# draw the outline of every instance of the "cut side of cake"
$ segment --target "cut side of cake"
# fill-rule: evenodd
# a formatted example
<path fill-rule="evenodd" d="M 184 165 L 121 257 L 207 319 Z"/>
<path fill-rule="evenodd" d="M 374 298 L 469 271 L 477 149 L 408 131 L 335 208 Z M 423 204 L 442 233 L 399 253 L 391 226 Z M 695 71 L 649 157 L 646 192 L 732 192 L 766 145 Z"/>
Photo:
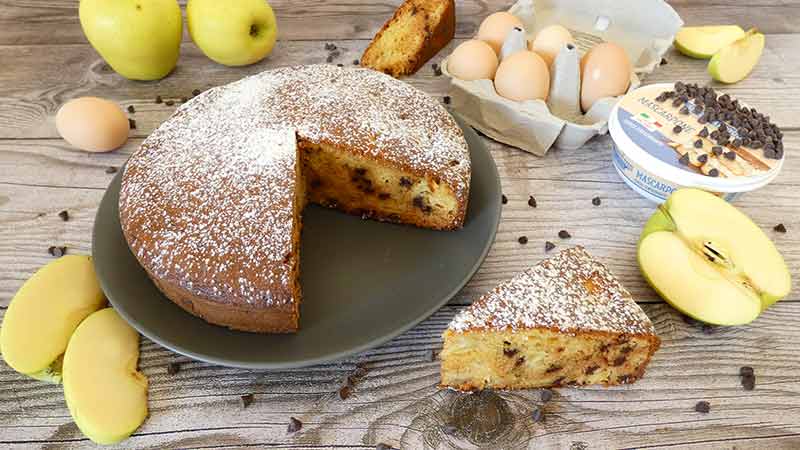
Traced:
<path fill-rule="evenodd" d="M 576 386 L 598 384 L 605 386 L 631 383 L 642 377 L 651 358 L 660 345 L 652 323 L 628 292 L 612 274 L 580 246 L 563 251 L 499 285 L 456 316 L 443 335 L 444 343 L 441 355 L 441 386 L 467 391 L 487 389 L 513 389 Z"/>
<path fill-rule="evenodd" d="M 365 51 L 361 59 L 361 65 L 397 77 L 413 74 L 453 39 L 455 32 L 455 5 L 453 0 L 406 0 L 395 12 L 392 18 L 386 22 Z"/>

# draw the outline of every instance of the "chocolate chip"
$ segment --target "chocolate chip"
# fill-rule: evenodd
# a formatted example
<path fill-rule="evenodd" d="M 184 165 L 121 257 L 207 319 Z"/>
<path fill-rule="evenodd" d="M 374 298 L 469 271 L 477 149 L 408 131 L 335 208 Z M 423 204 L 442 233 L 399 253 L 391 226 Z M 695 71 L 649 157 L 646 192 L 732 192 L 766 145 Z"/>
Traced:
<path fill-rule="evenodd" d="M 180 98 L 180 102 L 183 103 L 184 103 L 188 102 L 188 98 L 185 96 L 184 96 Z"/>
<path fill-rule="evenodd" d="M 444 96 L 443 99 L 444 104 L 449 105 L 451 102 L 451 97 L 449 96 Z"/>
<path fill-rule="evenodd" d="M 69 220 L 69 215 L 68 211 L 64 210 L 62 210 L 62 211 L 58 213 L 58 216 L 63 220 L 61 221 L 65 221 L 65 222 Z"/>
<path fill-rule="evenodd" d="M 540 400 L 544 403 L 546 403 L 552 400 L 553 396 L 553 394 L 551 390 L 547 389 L 543 389 L 540 394 Z"/>
<path fill-rule="evenodd" d="M 675 107 L 677 107 L 681 105 L 684 101 L 680 98 L 675 98 L 672 102 L 672 106 Z"/>
<path fill-rule="evenodd" d="M 329 56 L 331 55 L 327 56 L 326 61 L 327 63 L 331 63 L 333 60 L 333 56 Z"/>
<path fill-rule="evenodd" d="M 195 89 L 192 91 L 192 95 L 195 96 L 196 96 L 200 95 L 201 91 L 200 89 Z"/>
<path fill-rule="evenodd" d="M 357 65 L 361 64 L 360 63 L 358 59 L 354 59 L 352 63 L 352 64 L 357 66 Z"/>
<path fill-rule="evenodd" d="M 59 247 L 60 246 L 50 246 L 48 249 L 48 253 L 52 256 L 56 257 L 60 257 L 67 253 L 67 247 L 63 246 Z"/>
<path fill-rule="evenodd" d="M 334 48 L 332 52 L 331 51 L 330 56 L 334 58 L 338 58 L 341 54 L 340 51 L 336 50 L 335 45 Z"/>
<path fill-rule="evenodd" d="M 118 170 L 117 168 L 113 166 L 110 166 L 105 169 L 105 173 L 108 174 L 113 174 L 117 172 Z"/>
<path fill-rule="evenodd" d="M 708 160 L 708 155 L 706 154 L 700 154 L 697 159 L 701 164 L 705 164 Z"/>
<path fill-rule="evenodd" d="M 135 107 L 132 105 L 130 105 L 127 107 L 127 111 L 132 114 L 135 113 Z"/>
<path fill-rule="evenodd" d="M 338 62 L 337 67 L 343 67 L 345 66 L 341 63 L 339 63 Z"/>
<path fill-rule="evenodd" d="M 556 247 L 555 244 L 549 241 L 546 241 L 545 244 L 545 251 L 548 252 L 552 250 Z"/>
<path fill-rule="evenodd" d="M 621 355 L 616 358 L 615 359 L 612 364 L 614 366 L 620 366 L 624 364 L 626 360 L 626 357 L 622 355 Z"/>
<path fill-rule="evenodd" d="M 591 375 L 595 373 L 598 368 L 599 370 L 599 366 L 595 365 L 594 365 L 587 367 L 584 371 L 584 373 L 587 375 Z"/>
<path fill-rule="evenodd" d="M 696 403 L 695 407 L 695 411 L 702 413 L 706 413 L 710 412 L 710 404 L 706 401 L 700 401 Z"/>
<path fill-rule="evenodd" d="M 682 127 L 678 125 L 677 125 L 672 129 L 673 133 L 678 134 L 682 132 Z"/>
<path fill-rule="evenodd" d="M 133 119 L 129 118 L 128 120 L 129 124 L 129 128 L 132 129 L 136 129 L 136 121 Z"/>
<path fill-rule="evenodd" d="M 729 160 L 735 160 L 736 158 L 736 153 L 732 151 L 725 153 L 725 158 Z"/>
<path fill-rule="evenodd" d="M 506 357 L 510 358 L 514 356 L 518 353 L 518 350 L 513 348 L 504 348 L 503 351 L 503 355 Z"/>
<path fill-rule="evenodd" d="M 341 400 L 345 400 L 350 397 L 352 391 L 350 387 L 348 386 L 342 386 L 338 391 L 338 395 Z"/>
<path fill-rule="evenodd" d="M 172 106 L 176 103 L 172 100 L 168 100 L 163 103 L 167 106 Z"/>
<path fill-rule="evenodd" d="M 433 69 L 434 76 L 438 76 L 437 77 L 442 75 L 442 71 L 438 64 L 433 64 L 432 69 L 433 67 Z"/>
<path fill-rule="evenodd" d="M 298 431 L 302 428 L 302 422 L 294 417 L 290 417 L 290 419 L 289 423 L 287 427 L 287 432 L 290 433 L 294 433 Z"/>
<path fill-rule="evenodd" d="M 337 49 L 337 47 L 335 44 L 331 43 L 326 43 L 325 46 L 325 50 L 329 51 L 333 51 Z"/>
<path fill-rule="evenodd" d="M 518 242 L 523 245 L 527 244 L 528 243 L 528 239 L 527 236 L 521 236 L 518 238 Z"/>
<path fill-rule="evenodd" d="M 732 141 L 732 145 L 735 147 L 741 147 L 742 145 L 742 139 L 740 138 L 736 138 Z"/>
<path fill-rule="evenodd" d="M 700 139 L 698 139 L 693 143 L 694 147 L 699 149 L 703 147 L 703 141 Z"/>
<path fill-rule="evenodd" d="M 400 186 L 405 187 L 411 187 L 413 184 L 412 180 L 406 177 L 401 177 L 399 181 Z"/>
<path fill-rule="evenodd" d="M 661 66 L 669 64 L 668 63 L 668 61 L 664 58 L 662 56 L 661 62 L 660 60 L 660 64 Z"/>
<path fill-rule="evenodd" d="M 378 198 L 382 200 L 386 200 L 390 198 L 392 196 L 388 193 L 379 193 L 378 196 Z"/>
<path fill-rule="evenodd" d="M 718 177 L 719 175 L 719 170 L 715 168 L 712 168 L 709 172 L 709 174 L 708 175 L 712 177 Z"/>
<path fill-rule="evenodd" d="M 697 119 L 698 121 L 698 123 L 703 124 L 707 123 L 709 120 L 707 114 L 709 113 L 706 113 L 702 115 Z"/>
<path fill-rule="evenodd" d="M 756 382 L 755 377 L 755 375 L 751 375 L 747 376 L 743 376 L 741 380 L 741 384 L 745 390 L 750 391 L 754 390 Z"/>
<path fill-rule="evenodd" d="M 254 395 L 252 394 L 246 394 L 240 396 L 240 404 L 243 410 L 249 406 L 253 403 L 254 399 Z"/>
<path fill-rule="evenodd" d="M 536 200 L 533 196 L 529 196 L 528 205 L 533 208 L 537 208 L 537 204 Z"/>
<path fill-rule="evenodd" d="M 536 405 L 538 406 L 535 406 L 531 413 L 531 418 L 533 422 L 538 423 L 544 420 L 544 409 L 540 406 Z"/>
<path fill-rule="evenodd" d="M 707 128 L 708 127 L 703 127 L 698 134 L 699 136 L 704 138 L 709 136 L 709 132 Z"/>
<path fill-rule="evenodd" d="M 508 203 L 508 199 L 505 194 L 501 194 L 501 202 L 502 204 L 506 204 Z"/>
<path fill-rule="evenodd" d="M 773 229 L 775 232 L 782 233 L 786 233 L 787 231 L 787 230 L 784 224 L 782 223 L 779 224 L 773 227 Z"/>
<path fill-rule="evenodd" d="M 688 166 L 690 162 L 690 158 L 688 153 L 685 153 L 680 157 L 678 161 L 682 164 Z"/>
<path fill-rule="evenodd" d="M 167 374 L 170 375 L 175 375 L 179 372 L 180 372 L 181 367 L 179 363 L 177 362 L 172 362 L 168 364 L 167 369 Z"/>
<path fill-rule="evenodd" d="M 558 237 L 562 239 L 567 239 L 571 238 L 571 236 L 569 232 L 565 230 L 562 230 L 558 232 Z"/>
<path fill-rule="evenodd" d="M 161 104 L 163 101 L 161 96 L 159 94 L 157 97 L 156 95 L 155 102 L 157 104 Z"/>
<path fill-rule="evenodd" d="M 664 102 L 667 98 L 665 94 L 663 93 L 661 94 L 659 94 L 654 100 L 660 103 Z"/>
<path fill-rule="evenodd" d="M 753 376 L 754 374 L 754 369 L 750 366 L 741 366 L 739 370 L 739 375 L 743 377 Z"/>
<path fill-rule="evenodd" d="M 599 206 L 601 205 L 601 201 L 600 197 L 594 197 L 592 200 L 592 204 L 595 206 Z"/>

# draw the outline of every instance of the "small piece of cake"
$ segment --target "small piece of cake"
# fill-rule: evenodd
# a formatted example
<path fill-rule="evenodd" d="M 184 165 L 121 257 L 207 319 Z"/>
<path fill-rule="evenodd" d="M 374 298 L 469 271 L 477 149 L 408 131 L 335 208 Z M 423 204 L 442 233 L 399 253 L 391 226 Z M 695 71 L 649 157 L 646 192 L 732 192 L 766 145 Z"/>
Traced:
<path fill-rule="evenodd" d="M 386 22 L 365 51 L 361 59 L 361 65 L 397 77 L 413 74 L 453 39 L 455 31 L 455 6 L 453 0 L 406 0 L 395 12 L 391 19 Z"/>
<path fill-rule="evenodd" d="M 594 259 L 581 247 L 568 249 L 499 285 L 456 316 L 443 335 L 444 345 L 441 355 L 441 385 L 461 390 L 541 388 L 595 384 L 612 385 L 631 383 L 643 376 L 646 366 L 661 343 L 648 317 L 606 267 Z"/>

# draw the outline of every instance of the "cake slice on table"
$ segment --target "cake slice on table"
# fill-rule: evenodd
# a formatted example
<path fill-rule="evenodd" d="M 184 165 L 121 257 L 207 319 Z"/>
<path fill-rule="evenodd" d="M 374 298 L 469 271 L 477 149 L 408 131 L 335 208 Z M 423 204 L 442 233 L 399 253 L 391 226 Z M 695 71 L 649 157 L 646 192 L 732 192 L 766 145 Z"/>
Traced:
<path fill-rule="evenodd" d="M 406 0 L 395 12 L 392 18 L 388 20 L 376 35 L 362 56 L 361 65 L 397 77 L 413 74 L 453 39 L 455 31 L 455 6 L 453 0 Z"/>
<path fill-rule="evenodd" d="M 461 390 L 538 388 L 594 384 L 611 385 L 630 383 L 642 377 L 648 363 L 660 344 L 652 323 L 628 292 L 612 274 L 581 247 L 575 247 L 564 251 L 502 283 L 456 316 L 443 335 L 444 345 L 441 355 L 441 385 Z"/>

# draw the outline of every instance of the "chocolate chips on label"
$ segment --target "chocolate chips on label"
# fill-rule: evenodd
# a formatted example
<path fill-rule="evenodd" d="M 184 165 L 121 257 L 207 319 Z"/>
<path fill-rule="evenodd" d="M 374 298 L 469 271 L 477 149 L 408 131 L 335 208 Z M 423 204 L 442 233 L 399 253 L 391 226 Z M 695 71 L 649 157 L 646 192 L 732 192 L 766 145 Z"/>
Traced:
<path fill-rule="evenodd" d="M 773 227 L 773 229 L 775 232 L 782 233 L 786 233 L 787 231 L 787 230 L 784 224 L 782 223 L 779 224 Z"/>
<path fill-rule="evenodd" d="M 567 239 L 571 238 L 571 234 L 567 231 L 566 230 L 562 230 L 558 232 L 558 237 L 562 239 Z"/>
<path fill-rule="evenodd" d="M 252 394 L 245 394 L 240 397 L 240 403 L 242 408 L 244 409 L 251 405 L 253 403 L 254 399 L 254 395 Z"/>
<path fill-rule="evenodd" d="M 294 417 L 290 417 L 290 419 L 289 423 L 287 427 L 287 432 L 290 433 L 294 433 L 298 431 L 302 428 L 302 422 Z"/>
<path fill-rule="evenodd" d="M 695 411 L 702 413 L 709 413 L 710 411 L 710 404 L 706 401 L 700 401 L 696 403 L 695 407 Z"/>
<path fill-rule="evenodd" d="M 546 241 L 545 244 L 545 252 L 548 252 L 552 250 L 556 247 L 552 242 L 548 241 Z"/>

